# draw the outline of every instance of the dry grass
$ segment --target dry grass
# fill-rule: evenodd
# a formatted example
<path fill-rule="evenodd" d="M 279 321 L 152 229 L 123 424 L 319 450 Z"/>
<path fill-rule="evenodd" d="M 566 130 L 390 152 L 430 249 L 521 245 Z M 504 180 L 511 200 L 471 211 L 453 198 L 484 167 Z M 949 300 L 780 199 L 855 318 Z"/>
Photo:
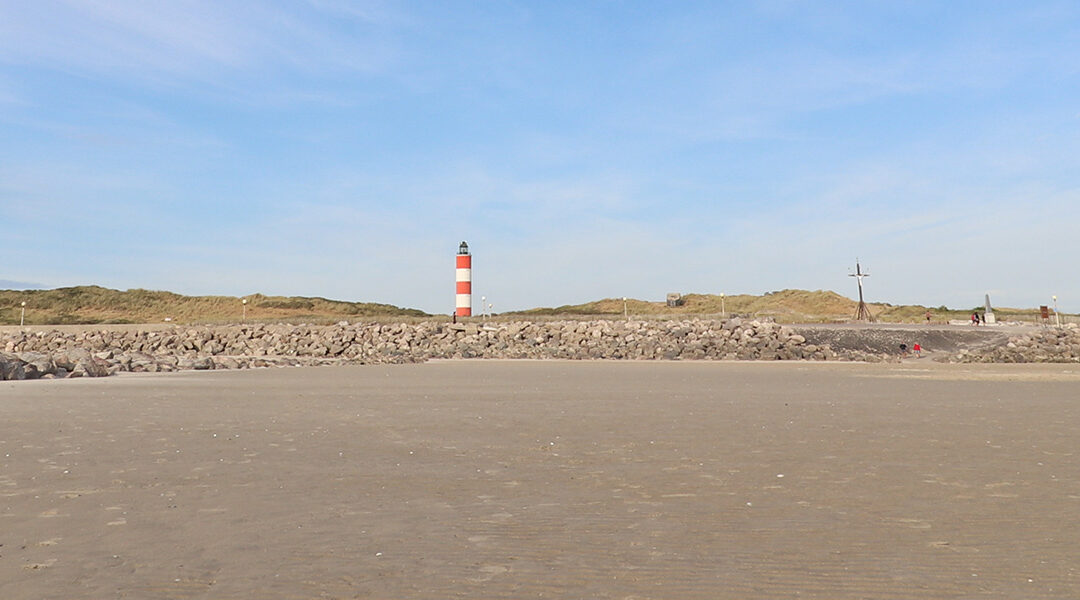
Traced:
<path fill-rule="evenodd" d="M 0 290 L 0 325 L 18 325 L 21 301 L 26 301 L 26 325 L 160 323 L 167 319 L 180 324 L 238 322 L 244 310 L 239 298 L 226 296 L 185 296 L 169 292 L 137 289 L 122 291 L 93 286 L 23 291 Z M 850 321 L 855 313 L 857 302 L 831 291 L 783 290 L 758 296 L 744 294 L 734 295 L 686 294 L 682 306 L 668 307 L 665 303 L 631 299 L 627 301 L 628 313 L 639 318 L 667 318 L 687 316 L 718 316 L 722 314 L 772 318 L 782 323 L 821 323 Z M 315 297 L 287 297 L 256 294 L 248 296 L 247 320 L 254 322 L 286 322 L 332 323 L 341 320 L 418 320 L 431 316 L 421 311 L 384 304 L 347 302 Z M 616 317 L 623 315 L 623 299 L 608 298 L 582 304 L 504 313 L 502 317 L 557 318 Z M 974 309 L 930 308 L 918 305 L 897 306 L 886 303 L 871 303 L 870 310 L 879 321 L 893 323 L 922 323 L 929 309 L 935 322 L 968 318 Z M 998 319 L 1034 321 L 1036 309 L 995 308 Z"/>
<path fill-rule="evenodd" d="M 744 294 L 724 296 L 704 294 L 688 294 L 683 296 L 683 305 L 676 307 L 668 307 L 665 302 L 652 302 L 630 299 L 626 303 L 629 314 L 641 316 L 719 315 L 723 313 L 739 315 L 770 316 L 779 321 L 821 322 L 847 318 L 854 314 L 856 305 L 854 301 L 830 291 L 783 290 L 758 296 Z M 521 315 L 621 315 L 625 309 L 622 298 L 609 298 L 583 304 L 521 311 Z"/>
<path fill-rule="evenodd" d="M 207 323 L 239 321 L 244 313 L 240 298 L 225 296 L 185 296 L 165 291 L 134 290 L 120 291 L 94 286 L 82 286 L 67 288 L 20 291 L 0 290 L 0 324 L 19 324 L 22 301 L 26 301 L 26 324 L 95 324 L 158 323 L 168 319 L 176 323 Z M 316 322 L 375 317 L 425 317 L 426 313 L 413 309 L 406 309 L 384 304 L 347 302 L 315 297 L 285 297 L 256 294 L 248 296 L 247 317 L 250 321 L 302 320 Z"/>
<path fill-rule="evenodd" d="M 828 290 L 793 290 L 789 289 L 759 295 L 730 295 L 688 294 L 683 296 L 684 304 L 677 307 L 668 307 L 665 302 L 652 302 L 630 299 L 626 303 L 629 314 L 640 317 L 718 316 L 722 313 L 752 317 L 769 317 L 784 323 L 823 323 L 852 321 L 858 302 Z M 868 307 L 878 321 L 892 323 L 924 323 L 927 310 L 934 322 L 968 318 L 974 309 L 950 309 L 946 307 L 928 307 L 920 305 L 906 305 L 898 306 L 887 303 L 869 303 Z M 624 304 L 622 298 L 610 298 L 582 304 L 533 309 L 511 314 L 525 316 L 614 316 L 623 314 Z M 1033 309 L 998 308 L 994 310 L 1001 320 L 1032 320 L 1037 312 Z"/>

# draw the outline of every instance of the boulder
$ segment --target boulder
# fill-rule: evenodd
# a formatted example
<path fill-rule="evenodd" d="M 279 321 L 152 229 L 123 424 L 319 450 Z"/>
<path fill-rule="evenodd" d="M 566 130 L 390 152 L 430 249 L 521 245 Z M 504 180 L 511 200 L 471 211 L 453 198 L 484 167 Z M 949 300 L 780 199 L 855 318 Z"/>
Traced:
<path fill-rule="evenodd" d="M 4 354 L 0 354 L 0 380 L 10 381 L 13 380 L 22 380 L 26 378 L 26 375 L 23 361 L 14 356 Z"/>
<path fill-rule="evenodd" d="M 191 368 L 195 370 L 211 370 L 215 369 L 215 363 L 211 357 L 202 357 L 192 361 Z"/>

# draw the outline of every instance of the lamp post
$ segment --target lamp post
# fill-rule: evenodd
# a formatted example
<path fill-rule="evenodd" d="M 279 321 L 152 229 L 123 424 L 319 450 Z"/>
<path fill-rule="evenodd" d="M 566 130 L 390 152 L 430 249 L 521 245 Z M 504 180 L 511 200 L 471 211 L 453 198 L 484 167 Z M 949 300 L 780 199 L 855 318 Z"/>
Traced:
<path fill-rule="evenodd" d="M 243 298 L 242 301 L 242 311 L 243 309 L 242 316 L 242 322 L 246 321 L 246 305 L 248 301 L 247 298 Z"/>
<path fill-rule="evenodd" d="M 624 318 L 629 322 L 628 311 L 627 297 L 623 297 L 624 309 Z"/>
<path fill-rule="evenodd" d="M 487 314 L 486 310 L 487 308 L 486 300 L 486 296 L 481 296 L 481 315 L 484 320 L 486 320 Z"/>
<path fill-rule="evenodd" d="M 1052 299 L 1054 305 L 1055 321 L 1057 327 L 1060 327 L 1061 323 L 1060 322 L 1060 318 L 1058 310 L 1057 301 L 1057 296 L 1053 294 Z"/>
<path fill-rule="evenodd" d="M 20 327 L 24 326 L 25 316 L 25 310 L 26 302 L 22 300 L 21 304 L 21 308 Z"/>
<path fill-rule="evenodd" d="M 722 318 L 726 318 L 725 295 L 722 291 L 720 294 L 721 302 L 721 314 Z"/>

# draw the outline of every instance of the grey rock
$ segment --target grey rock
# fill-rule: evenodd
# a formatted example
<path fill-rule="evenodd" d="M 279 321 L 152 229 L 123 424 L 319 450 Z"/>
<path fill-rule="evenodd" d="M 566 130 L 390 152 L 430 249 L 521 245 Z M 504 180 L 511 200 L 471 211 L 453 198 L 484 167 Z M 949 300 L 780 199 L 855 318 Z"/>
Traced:
<path fill-rule="evenodd" d="M 5 355 L 0 354 L 0 380 L 10 381 L 13 380 L 22 380 L 26 378 L 24 363 L 15 356 Z"/>
<path fill-rule="evenodd" d="M 215 363 L 211 357 L 204 357 L 193 360 L 191 364 L 191 368 L 195 370 L 213 370 L 215 367 Z"/>

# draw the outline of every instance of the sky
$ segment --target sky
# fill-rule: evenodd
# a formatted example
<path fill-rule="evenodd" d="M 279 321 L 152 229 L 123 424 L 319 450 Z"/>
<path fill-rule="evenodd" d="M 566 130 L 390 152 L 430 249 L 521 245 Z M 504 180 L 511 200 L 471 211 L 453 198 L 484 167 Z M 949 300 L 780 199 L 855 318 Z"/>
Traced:
<path fill-rule="evenodd" d="M 856 298 L 855 259 L 867 270 L 866 300 L 971 309 L 988 294 L 996 306 L 1035 307 L 1058 295 L 1061 311 L 1080 313 L 1080 6 L 1073 2 L 824 2 L 410 1 L 290 0 L 0 0 L 0 287 L 19 289 L 86 285 L 163 290 L 195 295 L 299 295 L 384 303 L 444 314 L 454 310 L 454 256 L 462 239 L 473 251 L 474 311 L 483 295 L 496 312 L 624 296 L 659 301 L 668 293 L 756 294 L 789 288 L 832 290 Z"/>

